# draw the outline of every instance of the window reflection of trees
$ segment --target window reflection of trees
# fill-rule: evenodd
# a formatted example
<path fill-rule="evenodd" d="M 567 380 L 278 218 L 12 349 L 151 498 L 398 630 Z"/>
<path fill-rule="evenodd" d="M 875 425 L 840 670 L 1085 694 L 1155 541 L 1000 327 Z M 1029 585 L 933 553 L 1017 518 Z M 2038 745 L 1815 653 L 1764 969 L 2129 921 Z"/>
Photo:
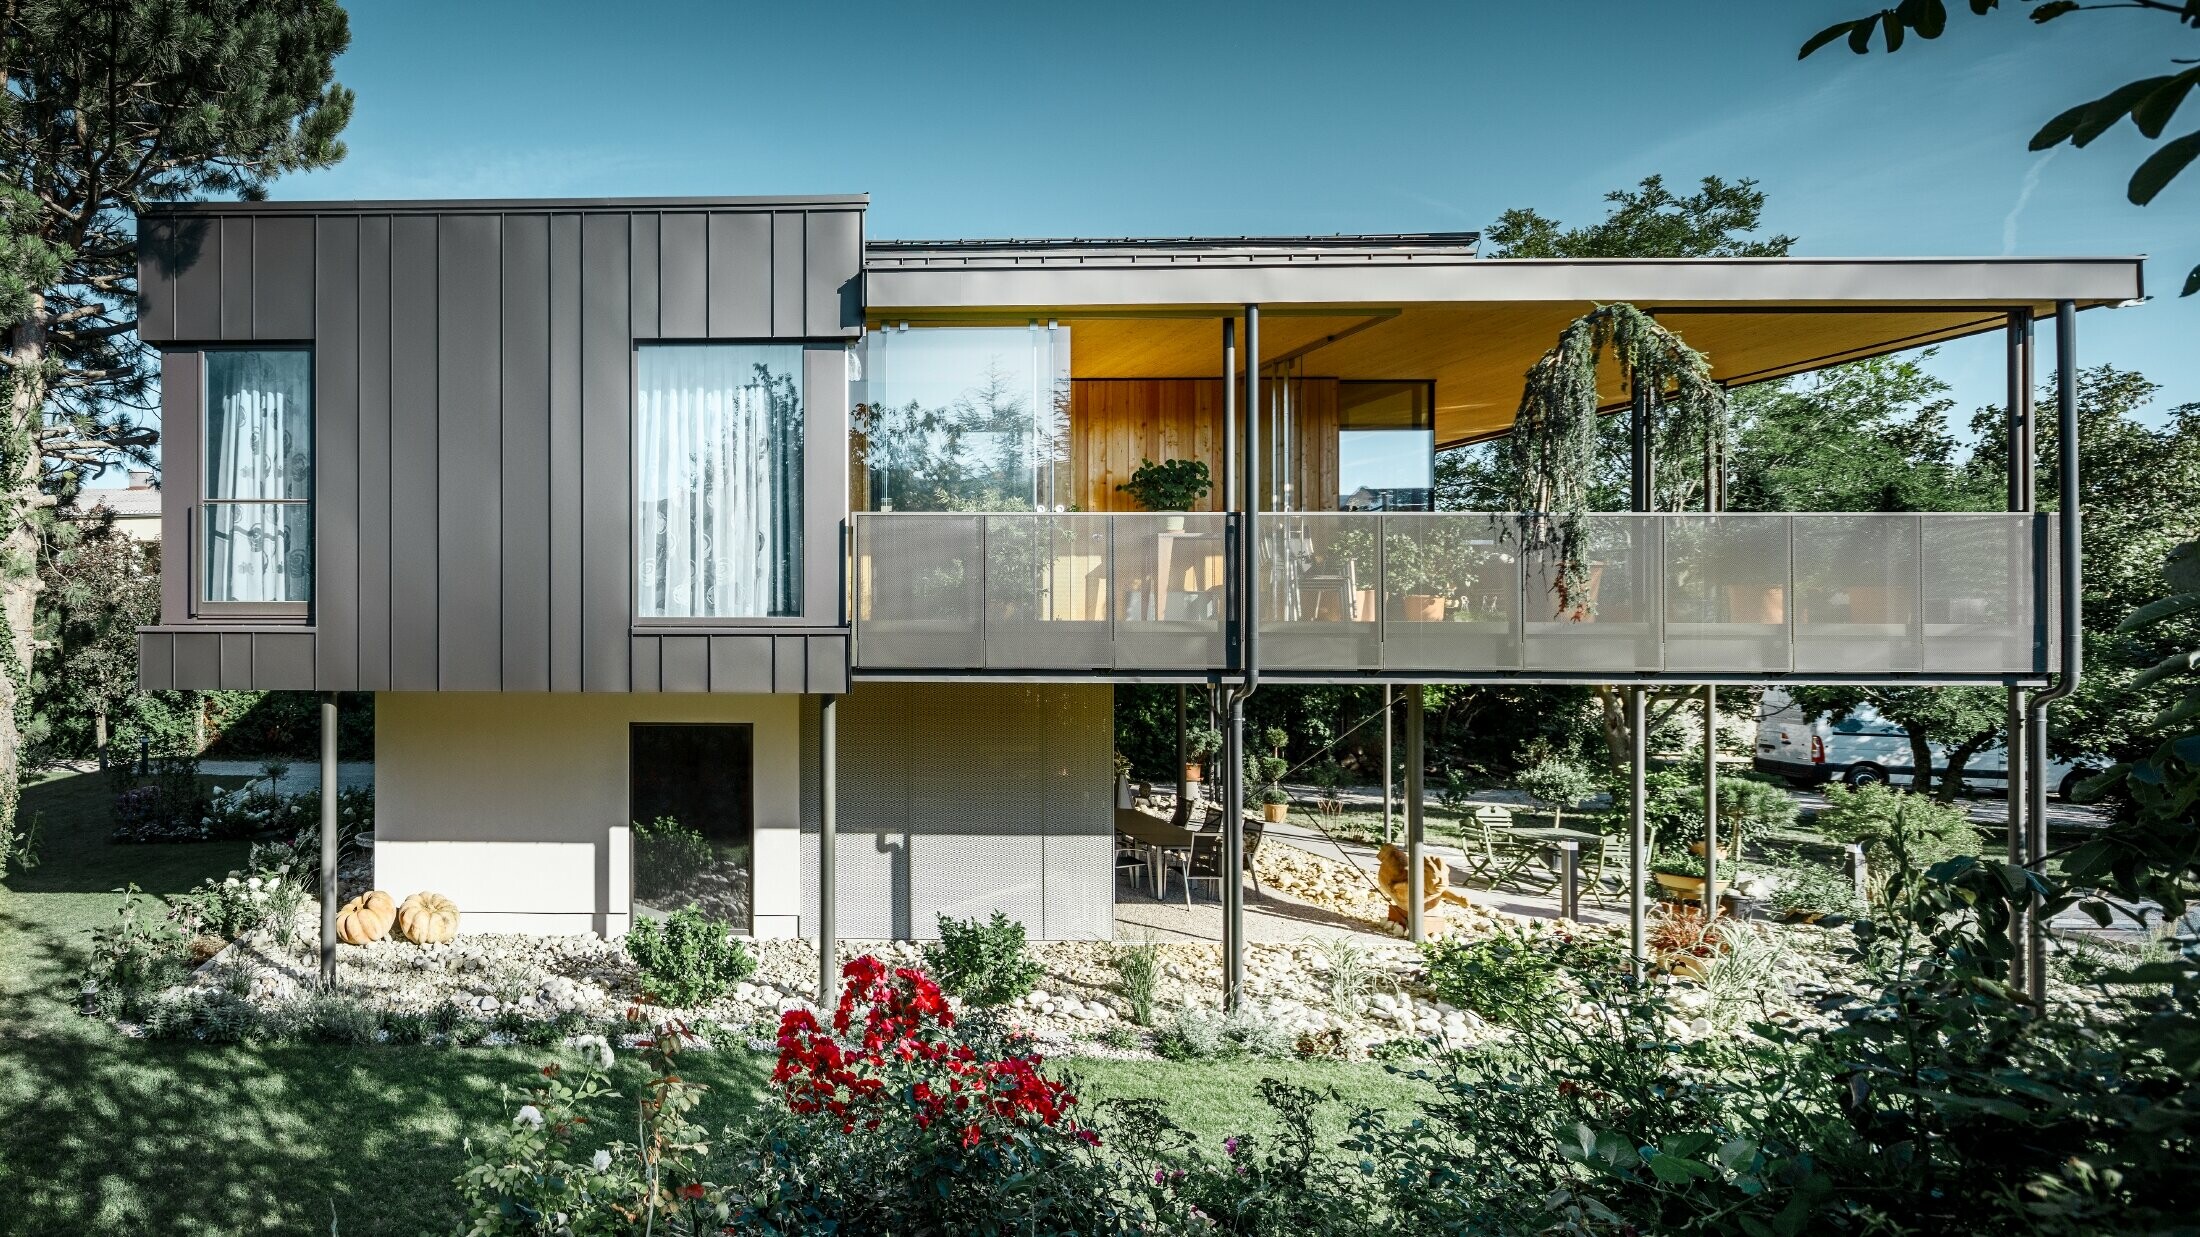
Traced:
<path fill-rule="evenodd" d="M 1035 398 L 1028 384 L 1015 380 L 995 361 L 973 385 L 949 403 L 929 407 L 917 399 L 898 405 L 877 402 L 857 405 L 854 411 L 855 462 L 867 481 L 866 505 L 873 510 L 930 511 L 1044 511 L 1053 508 L 1057 473 L 1067 464 L 1069 387 L 1066 381 L 1053 382 L 1046 397 Z"/>

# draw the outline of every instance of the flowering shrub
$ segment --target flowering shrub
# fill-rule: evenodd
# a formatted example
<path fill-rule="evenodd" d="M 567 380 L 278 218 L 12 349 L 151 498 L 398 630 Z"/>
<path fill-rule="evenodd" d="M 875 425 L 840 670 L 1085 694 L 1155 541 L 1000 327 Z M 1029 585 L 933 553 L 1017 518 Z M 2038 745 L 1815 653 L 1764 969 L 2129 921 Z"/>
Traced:
<path fill-rule="evenodd" d="M 468 1213 L 468 1237 L 558 1235 L 576 1237 L 663 1233 L 678 1237 L 723 1231 L 730 1215 L 718 1189 L 697 1176 L 699 1159 L 709 1149 L 689 1114 L 706 1088 L 681 1078 L 674 1066 L 688 1028 L 672 1021 L 640 1042 L 654 1072 L 640 1103 L 640 1145 L 613 1140 L 584 1152 L 581 1145 L 601 1113 L 618 1097 L 606 1078 L 614 1056 L 603 1036 L 581 1036 L 573 1042 L 582 1066 L 571 1074 L 555 1062 L 541 1069 L 542 1081 L 523 1092 L 511 1122 L 478 1139 L 466 1139 L 469 1164 L 456 1183 Z"/>
<path fill-rule="evenodd" d="M 284 940 L 295 933 L 296 914 L 307 898 L 302 877 L 291 869 L 287 860 L 274 858 L 277 852 L 254 845 L 246 870 L 232 870 L 222 878 L 207 878 L 199 888 L 178 898 L 172 915 L 186 932 L 230 940 L 266 926 Z"/>
<path fill-rule="evenodd" d="M 796 1008 L 783 1014 L 778 1041 L 781 1054 L 772 1079 L 796 1115 L 830 1114 L 847 1134 L 859 1124 L 873 1130 L 889 1119 L 906 1118 L 922 1131 L 942 1122 L 958 1127 L 961 1146 L 968 1149 L 1016 1129 L 1057 1128 L 1091 1144 L 1098 1139 L 1067 1115 L 1075 1100 L 1063 1084 L 1043 1076 L 1037 1054 L 982 1060 L 970 1045 L 956 1042 L 950 1033 L 956 1019 L 938 985 L 919 970 L 898 967 L 889 975 L 882 961 L 865 955 L 843 967 L 844 989 L 828 1034 L 809 1010 Z"/>
<path fill-rule="evenodd" d="M 724 1166 L 736 1231 L 958 1232 L 1119 1232 L 1110 1219 L 1133 1200 L 1110 1187 L 1106 1166 L 1092 1153 L 1099 1137 L 1071 1115 L 1077 1102 L 1065 1082 L 1046 1073 L 1037 1054 L 982 1052 L 962 1031 L 939 986 L 919 969 L 887 967 L 874 957 L 859 957 L 843 967 L 844 992 L 828 1023 L 802 1008 L 782 1016 L 772 1085 L 784 1100 L 785 1112 L 761 1115 L 728 1139 L 741 1158 Z"/>

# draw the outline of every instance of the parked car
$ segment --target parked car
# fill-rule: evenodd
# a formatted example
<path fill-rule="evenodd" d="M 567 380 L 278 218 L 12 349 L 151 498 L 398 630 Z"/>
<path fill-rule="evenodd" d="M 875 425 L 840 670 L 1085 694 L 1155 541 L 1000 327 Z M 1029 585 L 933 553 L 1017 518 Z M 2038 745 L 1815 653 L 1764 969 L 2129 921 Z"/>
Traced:
<path fill-rule="evenodd" d="M 1854 787 L 1906 778 L 1914 773 L 1912 752 L 1906 731 L 1865 704 L 1836 724 L 1825 718 L 1809 721 L 1783 690 L 1767 689 L 1762 696 L 1753 765 L 1757 770 L 1784 778 L 1797 785 L 1815 785 L 1837 780 Z M 2007 755 L 2005 746 L 1998 743 L 1973 754 L 1962 771 L 1966 789 L 2007 792 Z M 2059 798 L 2067 800 L 2075 786 L 2100 768 L 2099 762 L 2051 759 L 2048 764 L 2049 783 Z M 1932 744 L 1935 777 L 1946 771 L 1947 745 Z"/>

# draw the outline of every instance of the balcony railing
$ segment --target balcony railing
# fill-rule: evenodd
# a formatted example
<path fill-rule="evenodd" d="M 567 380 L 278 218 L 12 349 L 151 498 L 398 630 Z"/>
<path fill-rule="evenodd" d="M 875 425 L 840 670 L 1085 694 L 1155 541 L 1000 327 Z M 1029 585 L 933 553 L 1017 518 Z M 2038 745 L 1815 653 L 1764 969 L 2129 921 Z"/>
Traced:
<path fill-rule="evenodd" d="M 1259 655 L 1263 672 L 1284 675 L 1543 673 L 1563 675 L 2024 677 L 2052 669 L 2053 516 L 1997 514 L 1595 514 L 1576 530 L 1587 578 L 1561 603 L 1557 552 L 1525 517 L 1507 513 L 1308 513 L 1263 515 L 1259 522 Z M 1222 514 L 880 514 L 854 518 L 852 600 L 858 671 L 1200 673 L 1228 668 L 1235 627 L 1228 585 L 1237 524 Z"/>

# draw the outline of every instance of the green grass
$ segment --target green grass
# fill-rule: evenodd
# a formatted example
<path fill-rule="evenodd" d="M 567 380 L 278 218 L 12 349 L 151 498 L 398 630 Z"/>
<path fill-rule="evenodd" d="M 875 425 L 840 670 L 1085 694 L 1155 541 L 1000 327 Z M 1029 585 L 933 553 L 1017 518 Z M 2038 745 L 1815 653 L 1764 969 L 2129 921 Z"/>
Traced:
<path fill-rule="evenodd" d="M 130 881 L 156 897 L 173 897 L 245 860 L 245 843 L 118 845 L 108 842 L 110 792 L 99 774 L 47 778 L 25 788 L 22 811 L 43 819 L 42 863 L 0 882 L 0 1201 L 0 1234 L 198 1234 L 328 1232 L 333 1216 L 344 1236 L 454 1230 L 460 1217 L 450 1183 L 463 1164 L 462 1137 L 510 1119 L 503 1091 L 526 1086 L 550 1054 L 540 1049 L 347 1048 L 309 1045 L 207 1046 L 131 1039 L 72 1008 L 89 931 L 112 920 L 119 887 Z M 1321 1119 L 1333 1136 L 1361 1106 L 1393 1106 L 1409 1098 L 1415 1085 L 1376 1066 L 1315 1062 L 1182 1063 L 1080 1060 L 1073 1064 L 1087 1109 L 1117 1097 L 1157 1099 L 1180 1125 L 1207 1141 L 1269 1126 L 1254 1084 L 1267 1075 L 1338 1094 Z M 700 1118 L 713 1129 L 748 1110 L 761 1097 L 770 1062 L 755 1054 L 727 1052 L 687 1057 L 682 1073 L 711 1087 Z M 638 1060 L 622 1058 L 618 1082 L 633 1095 L 645 1075 Z M 606 1110 L 607 1128 L 624 1130 L 630 1109 Z"/>

